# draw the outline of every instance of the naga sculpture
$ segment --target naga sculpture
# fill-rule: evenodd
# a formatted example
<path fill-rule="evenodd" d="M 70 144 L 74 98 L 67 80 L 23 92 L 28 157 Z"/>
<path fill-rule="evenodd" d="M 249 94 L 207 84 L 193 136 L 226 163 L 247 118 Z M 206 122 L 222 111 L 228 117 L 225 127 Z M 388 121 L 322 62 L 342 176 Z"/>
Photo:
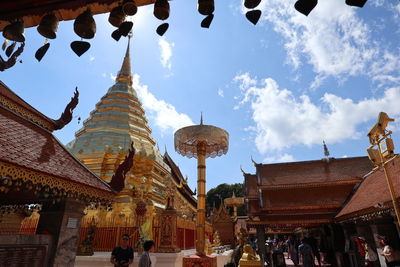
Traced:
<path fill-rule="evenodd" d="M 54 120 L 56 126 L 55 130 L 57 130 L 61 129 L 66 125 L 72 120 L 73 111 L 77 105 L 79 101 L 79 93 L 76 86 L 75 90 L 74 95 L 71 99 L 71 100 L 66 107 L 60 118 L 58 120 Z"/>
<path fill-rule="evenodd" d="M 112 177 L 111 181 L 109 183 L 110 187 L 116 191 L 119 192 L 124 188 L 125 184 L 125 177 L 127 173 L 131 168 L 133 165 L 133 160 L 135 153 L 135 149 L 132 141 L 131 146 L 130 150 L 129 148 L 128 154 L 125 158 L 123 162 L 119 165 L 114 174 Z"/>

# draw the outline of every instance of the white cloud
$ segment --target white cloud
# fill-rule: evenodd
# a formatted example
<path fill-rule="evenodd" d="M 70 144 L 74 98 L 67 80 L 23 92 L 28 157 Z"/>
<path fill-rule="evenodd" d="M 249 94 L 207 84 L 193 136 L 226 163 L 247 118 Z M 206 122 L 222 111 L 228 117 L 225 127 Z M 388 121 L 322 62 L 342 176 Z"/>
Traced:
<path fill-rule="evenodd" d="M 160 38 L 158 43 L 160 48 L 161 56 L 161 60 L 160 58 L 161 63 L 164 68 L 168 68 L 170 70 L 172 66 L 171 60 L 172 54 L 172 46 L 173 48 L 175 44 L 173 43 L 168 43 L 165 38 Z"/>
<path fill-rule="evenodd" d="M 263 163 L 274 163 L 287 162 L 291 162 L 295 161 L 294 157 L 292 155 L 285 153 L 286 154 L 276 156 L 268 157 L 266 157 L 263 161 Z"/>
<path fill-rule="evenodd" d="M 96 58 L 92 55 L 89 55 L 89 61 L 94 61 L 95 59 Z"/>
<path fill-rule="evenodd" d="M 111 73 L 109 74 L 110 76 L 110 80 L 111 78 L 114 82 L 115 81 L 117 76 L 116 76 Z"/>
<path fill-rule="evenodd" d="M 284 38 L 284 46 L 287 52 L 288 62 L 296 68 L 306 61 L 312 65 L 314 71 L 317 75 L 317 81 L 313 82 L 312 86 L 316 87 L 321 85 L 324 77 L 331 76 L 340 78 L 344 76 L 368 75 L 372 78 L 384 75 L 398 76 L 400 67 L 400 57 L 398 53 L 391 53 L 385 49 L 387 40 L 377 40 L 373 38 L 370 26 L 357 16 L 358 9 L 347 6 L 343 1 L 320 1 L 308 17 L 296 11 L 292 1 L 270 0 L 261 2 L 260 8 L 263 12 L 262 19 L 272 23 L 275 31 L 281 34 Z M 247 11 L 243 8 L 242 12 Z"/>
<path fill-rule="evenodd" d="M 376 118 L 380 111 L 386 111 L 391 117 L 400 116 L 400 87 L 388 88 L 380 98 L 374 98 L 364 99 L 358 102 L 335 95 L 327 93 L 317 102 L 313 103 L 308 95 L 295 96 L 292 92 L 286 89 L 280 89 L 276 81 L 270 78 L 259 80 L 252 79 L 247 72 L 233 78 L 241 87 L 242 98 L 238 107 L 249 102 L 252 113 L 252 118 L 255 124 L 252 129 L 256 135 L 255 142 L 258 149 L 262 154 L 273 152 L 278 152 L 285 148 L 289 148 L 296 145 L 303 145 L 310 146 L 316 144 L 321 144 L 322 140 L 331 144 L 349 139 L 366 138 L 366 129 L 359 129 L 361 124 Z"/>
<path fill-rule="evenodd" d="M 157 126 L 161 129 L 162 132 L 166 132 L 170 130 L 173 132 L 180 128 L 194 124 L 188 115 L 180 113 L 176 110 L 174 106 L 162 100 L 157 99 L 153 94 L 148 91 L 148 86 L 140 84 L 140 76 L 137 74 L 133 74 L 133 86 L 137 92 L 140 99 L 141 99 L 144 109 L 152 115 L 154 116 L 155 124 Z"/>
<path fill-rule="evenodd" d="M 224 91 L 222 89 L 218 89 L 217 93 L 218 93 L 219 96 L 224 97 Z"/>

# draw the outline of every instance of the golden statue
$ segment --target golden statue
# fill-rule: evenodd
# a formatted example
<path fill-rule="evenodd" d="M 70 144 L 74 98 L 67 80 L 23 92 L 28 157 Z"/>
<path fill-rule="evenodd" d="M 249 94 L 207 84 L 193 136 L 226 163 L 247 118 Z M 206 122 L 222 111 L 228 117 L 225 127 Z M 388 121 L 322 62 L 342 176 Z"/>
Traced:
<path fill-rule="evenodd" d="M 213 247 L 217 247 L 221 246 L 221 243 L 219 233 L 218 231 L 215 231 L 213 239 Z"/>
<path fill-rule="evenodd" d="M 248 234 L 246 230 L 247 229 L 242 228 L 239 230 L 238 237 L 237 235 L 239 245 L 242 245 L 243 246 L 248 243 Z"/>
<path fill-rule="evenodd" d="M 243 253 L 241 258 L 239 262 L 239 267 L 243 267 L 247 266 L 250 267 L 260 266 L 260 258 L 255 252 L 252 247 L 248 244 L 245 244 L 243 248 Z"/>

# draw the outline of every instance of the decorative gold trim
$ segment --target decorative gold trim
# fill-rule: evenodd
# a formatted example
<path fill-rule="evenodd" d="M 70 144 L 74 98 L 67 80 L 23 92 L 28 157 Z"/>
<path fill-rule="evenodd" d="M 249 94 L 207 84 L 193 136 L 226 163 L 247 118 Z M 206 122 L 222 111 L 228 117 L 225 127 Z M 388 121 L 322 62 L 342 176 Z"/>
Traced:
<path fill-rule="evenodd" d="M 18 179 L 22 179 L 25 183 L 28 182 L 45 186 L 52 188 L 62 189 L 66 191 L 71 191 L 83 195 L 96 198 L 100 200 L 105 200 L 109 201 L 114 199 L 115 193 L 111 191 L 109 192 L 83 184 L 78 183 L 73 181 L 69 181 L 64 178 L 49 175 L 36 171 L 30 170 L 24 167 L 0 161 L 0 177 L 10 177 L 14 180 Z"/>
<path fill-rule="evenodd" d="M 0 95 L 0 105 L 1 105 L 8 109 L 37 124 L 52 132 L 53 130 L 54 132 L 54 125 L 53 125 L 49 122 L 34 114 L 33 113 L 17 104 L 5 97 Z"/>
<path fill-rule="evenodd" d="M 346 180 L 342 180 L 326 182 L 306 183 L 294 184 L 290 184 L 270 185 L 262 185 L 258 186 L 259 189 L 266 190 L 287 189 L 303 188 L 312 187 L 327 187 L 337 185 L 343 185 L 356 184 L 362 181 L 362 178 L 358 178 L 356 179 Z"/>

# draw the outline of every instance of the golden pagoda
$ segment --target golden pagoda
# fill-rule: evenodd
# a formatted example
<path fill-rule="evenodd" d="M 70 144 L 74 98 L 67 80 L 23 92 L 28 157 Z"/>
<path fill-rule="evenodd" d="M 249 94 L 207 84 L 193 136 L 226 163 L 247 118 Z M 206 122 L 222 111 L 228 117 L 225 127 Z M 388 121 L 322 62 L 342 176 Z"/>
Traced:
<path fill-rule="evenodd" d="M 109 88 L 107 92 L 96 105 L 89 118 L 83 122 L 83 128 L 76 132 L 75 138 L 68 146 L 71 152 L 85 164 L 88 168 L 105 181 L 109 182 L 116 169 L 124 159 L 130 147 L 132 142 L 136 151 L 133 162 L 133 166 L 126 176 L 125 187 L 116 198 L 112 214 L 98 211 L 94 213 L 89 211 L 88 215 L 96 215 L 98 221 L 105 226 L 116 226 L 139 226 L 145 221 L 153 217 L 157 208 L 164 209 L 167 197 L 165 192 L 170 192 L 167 187 L 168 182 L 171 178 L 171 168 L 164 162 L 163 157 L 156 146 L 156 142 L 152 137 L 150 128 L 140 101 L 135 90 L 132 85 L 132 81 L 129 38 L 128 44 L 124 59 L 113 86 Z M 145 216 L 139 224 L 134 214 L 140 201 L 142 207 L 146 203 Z M 103 216 L 109 216 L 104 220 Z"/>

